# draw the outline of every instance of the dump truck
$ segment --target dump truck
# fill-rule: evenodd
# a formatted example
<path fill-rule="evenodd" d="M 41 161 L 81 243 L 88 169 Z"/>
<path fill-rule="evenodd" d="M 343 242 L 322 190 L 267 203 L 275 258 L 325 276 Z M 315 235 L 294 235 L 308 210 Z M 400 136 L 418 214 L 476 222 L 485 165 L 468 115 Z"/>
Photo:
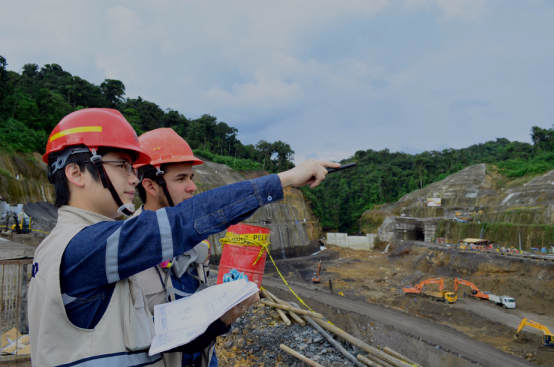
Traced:
<path fill-rule="evenodd" d="M 444 291 L 423 291 L 422 293 L 425 295 L 435 299 L 439 301 L 446 302 L 450 303 L 451 304 L 455 303 L 457 300 L 457 294 L 454 292 L 450 291 L 446 291 L 442 290 Z"/>
<path fill-rule="evenodd" d="M 498 296 L 494 294 L 489 293 L 488 296 L 489 301 L 508 309 L 515 309 L 516 307 L 516 302 L 514 298 L 509 296 Z"/>

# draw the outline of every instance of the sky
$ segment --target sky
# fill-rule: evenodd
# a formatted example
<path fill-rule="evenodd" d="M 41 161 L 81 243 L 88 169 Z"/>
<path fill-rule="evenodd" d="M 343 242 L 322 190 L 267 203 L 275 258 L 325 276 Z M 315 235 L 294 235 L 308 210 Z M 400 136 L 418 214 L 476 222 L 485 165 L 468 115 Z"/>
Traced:
<path fill-rule="evenodd" d="M 531 126 L 550 128 L 554 125 L 554 0 L 296 0 L 267 1 L 257 0 L 156 1 L 72 0 L 20 1 L 2 0 L 0 16 L 0 54 L 7 59 L 8 69 L 19 72 L 25 63 L 47 64 L 56 62 L 67 71 L 98 85 L 106 78 L 122 80 L 126 87 L 126 97 L 147 99 L 166 109 L 174 109 L 191 119 L 209 113 L 239 130 L 239 139 L 245 144 L 281 140 L 293 147 L 296 163 L 308 158 L 338 160 L 347 158 L 359 150 L 382 149 L 412 153 L 449 148 L 460 148 L 498 138 L 529 142 Z"/>

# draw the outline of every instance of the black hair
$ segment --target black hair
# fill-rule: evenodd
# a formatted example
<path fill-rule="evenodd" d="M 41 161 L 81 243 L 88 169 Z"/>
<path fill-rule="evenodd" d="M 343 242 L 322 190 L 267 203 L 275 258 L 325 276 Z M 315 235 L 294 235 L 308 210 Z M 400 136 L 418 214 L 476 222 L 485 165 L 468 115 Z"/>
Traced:
<path fill-rule="evenodd" d="M 137 190 L 140 198 L 144 205 L 146 202 L 146 192 L 142 184 L 142 179 L 146 178 L 150 179 L 157 183 L 157 177 L 156 175 L 157 171 L 155 167 L 151 165 L 146 165 L 138 168 L 138 176 L 141 181 L 137 186 Z M 166 171 L 168 164 L 165 163 L 160 166 L 161 171 Z"/>
<path fill-rule="evenodd" d="M 91 174 L 95 181 L 99 181 L 100 178 L 98 173 L 92 165 L 90 161 L 91 153 L 78 153 L 69 156 L 64 167 L 56 171 L 51 177 L 51 181 L 54 186 L 55 192 L 55 206 L 58 208 L 69 203 L 70 197 L 70 193 L 67 178 L 65 174 L 65 167 L 67 164 L 74 163 L 78 165 L 82 172 L 85 168 Z M 48 165 L 49 167 L 56 161 L 57 157 L 61 155 L 69 149 L 74 149 L 76 146 L 71 146 L 60 151 L 50 154 L 48 158 Z"/>
<path fill-rule="evenodd" d="M 100 177 L 98 172 L 94 167 L 90 161 L 91 153 L 85 153 L 72 154 L 68 157 L 64 167 L 55 172 L 51 177 L 51 182 L 53 183 L 55 191 L 55 206 L 59 208 L 64 205 L 68 205 L 70 198 L 70 193 L 67 178 L 65 174 L 65 166 L 70 163 L 76 163 L 82 172 L 85 168 L 88 171 L 96 182 L 100 181 Z M 99 147 L 96 154 L 103 155 L 109 152 L 122 152 L 131 154 L 133 160 L 137 159 L 137 154 L 134 152 L 118 148 L 104 147 Z M 48 158 L 48 166 L 51 167 L 58 157 L 67 151 L 79 147 L 86 147 L 83 145 L 82 145 L 68 147 L 58 152 L 50 154 Z"/>

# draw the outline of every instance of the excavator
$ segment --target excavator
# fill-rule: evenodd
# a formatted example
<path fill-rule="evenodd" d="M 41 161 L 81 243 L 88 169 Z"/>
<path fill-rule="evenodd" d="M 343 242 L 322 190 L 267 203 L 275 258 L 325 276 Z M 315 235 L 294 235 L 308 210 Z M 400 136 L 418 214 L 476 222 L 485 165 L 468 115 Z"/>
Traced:
<path fill-rule="evenodd" d="M 458 287 L 459 285 L 463 285 L 467 286 L 471 288 L 471 296 L 477 298 L 488 300 L 489 298 L 488 294 L 481 292 L 475 284 L 469 281 L 459 278 L 455 278 L 454 283 L 454 292 L 458 292 Z"/>
<path fill-rule="evenodd" d="M 527 325 L 536 329 L 543 331 L 544 334 L 543 339 L 543 345 L 546 347 L 550 347 L 554 348 L 554 334 L 546 326 L 534 321 L 530 320 L 526 318 L 523 318 L 518 327 L 514 336 L 515 339 L 519 339 L 521 330 Z"/>
<path fill-rule="evenodd" d="M 450 303 L 455 303 L 457 300 L 457 294 L 454 292 L 444 291 L 444 278 L 431 278 L 422 281 L 413 287 L 406 287 L 402 289 L 405 294 L 422 294 L 430 296 L 439 300 L 444 301 Z M 439 284 L 439 292 L 429 291 L 424 291 L 423 287 L 428 284 Z"/>
<path fill-rule="evenodd" d="M 8 230 L 12 230 L 14 232 L 19 234 L 24 233 L 29 233 L 31 230 L 31 218 L 23 212 L 17 212 L 12 210 L 8 210 L 4 215 L 5 223 L 2 227 Z M 9 225 L 13 220 L 13 224 Z"/>
<path fill-rule="evenodd" d="M 321 260 L 320 260 L 317 267 L 317 271 L 313 273 L 312 282 L 315 284 L 320 283 L 321 279 L 320 281 L 321 264 Z"/>

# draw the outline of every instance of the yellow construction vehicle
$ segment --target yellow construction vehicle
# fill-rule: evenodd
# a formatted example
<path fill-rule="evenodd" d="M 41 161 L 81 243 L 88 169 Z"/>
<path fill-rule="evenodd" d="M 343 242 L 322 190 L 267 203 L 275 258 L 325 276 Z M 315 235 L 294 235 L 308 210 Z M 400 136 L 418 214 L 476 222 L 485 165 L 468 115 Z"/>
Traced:
<path fill-rule="evenodd" d="M 545 347 L 554 347 L 554 336 L 550 330 L 545 326 L 537 322 L 530 320 L 526 318 L 523 318 L 518 327 L 514 336 L 517 339 L 519 339 L 521 331 L 526 325 L 542 331 L 544 334 L 543 339 L 543 343 Z"/>
<path fill-rule="evenodd" d="M 443 299 L 449 303 L 455 303 L 457 300 L 457 293 L 449 291 L 443 291 Z"/>
<path fill-rule="evenodd" d="M 413 287 L 406 287 L 402 289 L 405 294 L 423 294 L 442 301 L 447 302 L 451 304 L 457 302 L 457 293 L 449 291 L 444 291 L 444 278 L 431 278 L 423 281 L 417 284 Z M 427 284 L 438 284 L 439 288 L 439 292 L 433 291 L 424 291 L 423 288 Z"/>

